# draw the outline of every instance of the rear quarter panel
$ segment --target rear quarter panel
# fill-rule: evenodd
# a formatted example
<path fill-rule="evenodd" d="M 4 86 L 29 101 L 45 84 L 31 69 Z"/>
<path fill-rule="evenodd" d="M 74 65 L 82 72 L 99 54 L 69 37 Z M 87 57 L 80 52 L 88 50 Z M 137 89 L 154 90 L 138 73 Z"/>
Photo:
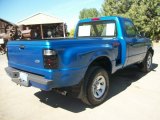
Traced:
<path fill-rule="evenodd" d="M 62 69 L 72 69 L 86 67 L 94 60 L 99 57 L 105 56 L 109 58 L 111 60 L 109 61 L 114 61 L 118 56 L 118 48 L 114 48 L 112 45 L 112 42 L 115 40 L 109 40 L 100 38 L 97 40 L 84 40 L 86 39 L 77 40 L 78 43 L 75 42 L 75 41 L 69 45 L 63 46 L 64 47 L 55 48 L 59 56 L 59 68 Z"/>
<path fill-rule="evenodd" d="M 112 44 L 115 40 L 114 39 L 98 38 L 80 38 L 82 39 L 67 40 L 63 41 L 59 41 L 53 42 L 55 41 L 50 41 L 49 45 L 51 50 L 52 49 L 55 50 L 57 52 L 59 61 L 59 65 L 58 69 L 51 70 L 53 71 L 53 79 L 55 84 L 54 87 L 59 87 L 72 86 L 78 84 L 84 77 L 89 65 L 93 62 L 92 61 L 99 57 L 105 56 L 109 58 L 112 64 L 113 63 L 115 62 L 115 58 L 118 57 L 118 47 L 116 48 L 113 47 Z"/>

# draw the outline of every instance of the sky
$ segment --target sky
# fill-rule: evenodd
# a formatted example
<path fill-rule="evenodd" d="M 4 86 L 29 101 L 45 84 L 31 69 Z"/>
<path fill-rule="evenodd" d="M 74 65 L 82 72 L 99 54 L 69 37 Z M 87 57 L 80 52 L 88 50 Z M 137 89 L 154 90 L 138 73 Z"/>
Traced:
<path fill-rule="evenodd" d="M 101 6 L 104 0 L 0 0 L 0 18 L 2 18 L 11 22 L 15 23 L 33 15 L 39 13 L 44 13 L 50 15 L 55 16 L 61 19 L 66 22 L 69 31 L 75 27 L 79 19 L 79 12 L 84 8 L 95 8 L 99 10 L 101 9 Z"/>

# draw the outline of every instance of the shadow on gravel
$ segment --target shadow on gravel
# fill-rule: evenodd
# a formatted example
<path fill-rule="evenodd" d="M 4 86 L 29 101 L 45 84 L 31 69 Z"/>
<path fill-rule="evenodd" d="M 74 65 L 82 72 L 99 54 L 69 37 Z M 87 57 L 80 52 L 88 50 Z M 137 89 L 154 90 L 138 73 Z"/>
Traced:
<path fill-rule="evenodd" d="M 145 73 L 141 72 L 139 68 L 135 65 L 131 65 L 133 66 L 130 66 L 122 70 L 117 71 L 116 73 L 112 75 L 110 82 L 110 88 L 108 96 L 108 100 L 109 99 L 113 97 L 123 91 L 132 84 L 132 83 L 137 81 L 147 74 L 148 73 Z M 153 70 L 155 73 L 155 68 L 159 67 L 158 66 L 158 64 L 154 64 L 154 62 L 152 66 L 152 72 Z"/>
<path fill-rule="evenodd" d="M 86 108 L 92 108 L 84 104 L 79 100 L 71 97 L 61 95 L 52 91 L 48 92 L 42 91 L 38 91 L 40 92 L 35 93 L 35 96 L 39 98 L 41 102 L 52 107 L 57 108 L 59 107 L 66 110 L 76 113 L 78 113 L 86 110 Z M 133 65 L 133 66 L 128 67 L 122 70 L 117 71 L 110 79 L 110 89 L 108 97 L 108 99 L 110 99 L 116 95 L 122 92 L 123 91 L 133 83 L 131 82 L 135 82 L 137 81 L 141 78 L 147 74 L 141 72 L 138 67 Z M 151 71 L 155 71 L 154 69 L 158 67 L 158 64 L 153 64 L 153 70 Z"/>
<path fill-rule="evenodd" d="M 61 107 L 60 108 L 76 113 L 78 113 L 84 111 L 85 109 L 89 107 L 90 106 L 88 106 L 83 103 L 78 99 L 72 97 L 66 96 L 64 96 L 55 92 L 51 91 L 47 92 L 48 91 L 42 91 L 35 93 L 35 97 L 36 95 L 40 100 L 40 102 L 44 102 L 43 103 L 55 108 Z"/>

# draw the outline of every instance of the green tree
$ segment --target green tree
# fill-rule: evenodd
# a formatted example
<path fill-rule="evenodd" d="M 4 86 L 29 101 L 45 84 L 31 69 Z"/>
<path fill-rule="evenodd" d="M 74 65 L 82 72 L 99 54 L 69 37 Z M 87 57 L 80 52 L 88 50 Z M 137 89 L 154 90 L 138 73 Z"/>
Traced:
<path fill-rule="evenodd" d="M 125 16 L 128 11 L 130 8 L 133 2 L 132 1 L 134 0 L 105 0 L 103 4 L 102 5 L 102 15 L 107 16 L 115 16 L 113 15 L 120 16 Z"/>
<path fill-rule="evenodd" d="M 80 12 L 79 19 L 91 18 L 95 17 L 99 17 L 99 15 L 100 15 L 98 10 L 95 8 L 91 8 L 89 9 L 82 9 Z"/>
<path fill-rule="evenodd" d="M 145 25 L 146 27 L 146 29 L 144 29 L 151 37 L 151 38 L 156 40 L 159 39 L 160 41 L 160 0 L 154 0 L 148 1 L 150 0 L 144 0 L 147 7 L 147 10 L 145 12 L 148 19 L 148 20 Z"/>
<path fill-rule="evenodd" d="M 149 38 L 150 36 L 150 38 L 155 40 L 160 39 L 160 8 L 159 3 L 158 1 L 160 0 L 135 0 L 133 5 L 131 7 L 127 14 L 127 16 L 133 20 L 135 24 L 138 28 L 139 30 L 144 32 L 146 33 Z"/>
<path fill-rule="evenodd" d="M 69 37 L 74 37 L 75 29 L 71 29 L 70 32 Z"/>
<path fill-rule="evenodd" d="M 160 0 L 105 0 L 103 4 L 102 5 L 102 15 L 106 16 L 109 15 L 116 15 L 131 18 L 139 30 L 144 32 L 147 33 L 148 37 L 152 37 L 150 38 L 157 40 L 155 39 L 160 39 Z"/>

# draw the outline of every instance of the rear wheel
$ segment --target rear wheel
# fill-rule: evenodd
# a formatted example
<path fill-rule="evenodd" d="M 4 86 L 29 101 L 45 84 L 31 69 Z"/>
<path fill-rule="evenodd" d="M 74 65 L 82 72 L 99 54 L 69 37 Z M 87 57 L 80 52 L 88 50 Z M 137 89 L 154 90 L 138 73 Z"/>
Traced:
<path fill-rule="evenodd" d="M 87 104 L 95 106 L 100 104 L 104 102 L 106 100 L 108 91 L 109 89 L 109 79 L 107 71 L 101 67 L 91 67 L 87 73 L 85 77 L 85 81 L 86 83 L 84 92 L 85 96 L 82 96 L 86 98 L 82 98 L 83 102 L 85 102 Z"/>

